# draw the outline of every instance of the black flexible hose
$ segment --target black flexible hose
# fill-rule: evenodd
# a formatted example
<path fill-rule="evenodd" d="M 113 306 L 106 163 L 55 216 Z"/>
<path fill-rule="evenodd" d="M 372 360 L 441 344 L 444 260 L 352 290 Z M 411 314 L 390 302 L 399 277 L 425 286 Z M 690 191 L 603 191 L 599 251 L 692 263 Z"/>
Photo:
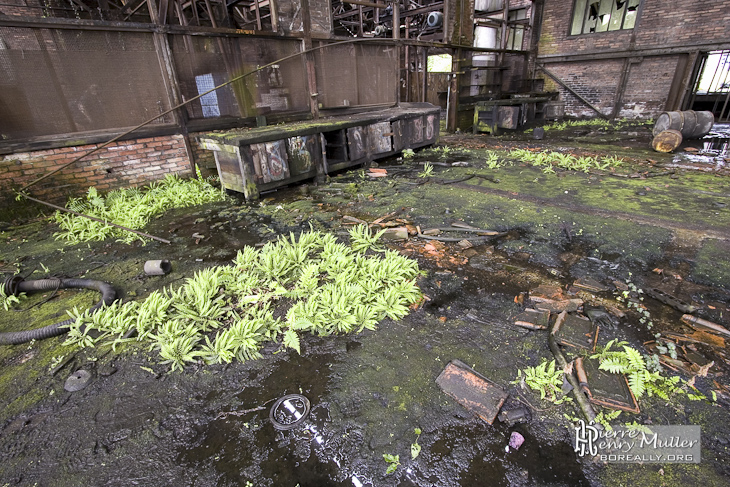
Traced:
<path fill-rule="evenodd" d="M 89 310 L 91 314 L 105 305 L 110 305 L 116 298 L 116 292 L 110 284 L 100 281 L 88 279 L 45 279 L 24 281 L 12 278 L 5 281 L 5 293 L 15 295 L 20 292 L 45 291 L 66 288 L 80 288 L 96 290 L 102 293 L 102 299 Z M 0 333 L 0 345 L 17 344 L 25 343 L 30 341 L 62 335 L 68 331 L 67 327 L 74 322 L 74 317 L 64 321 L 37 329 L 14 332 L 8 332 Z"/>

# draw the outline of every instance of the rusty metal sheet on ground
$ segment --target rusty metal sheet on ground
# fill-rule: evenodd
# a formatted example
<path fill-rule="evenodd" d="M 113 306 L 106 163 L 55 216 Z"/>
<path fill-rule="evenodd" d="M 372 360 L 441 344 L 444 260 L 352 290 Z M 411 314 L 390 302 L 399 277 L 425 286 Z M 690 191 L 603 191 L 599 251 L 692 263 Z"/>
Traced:
<path fill-rule="evenodd" d="M 558 317 L 552 332 L 558 344 L 578 348 L 586 349 L 591 351 L 595 349 L 599 328 L 598 326 L 594 326 L 592 322 L 588 319 L 568 314 L 564 310 Z"/>
<path fill-rule="evenodd" d="M 629 387 L 626 377 L 622 374 L 615 374 L 599 369 L 598 360 L 578 358 L 575 363 L 576 374 L 583 390 L 587 395 L 591 403 L 610 408 L 617 409 L 638 414 L 640 411 L 634 395 Z"/>
<path fill-rule="evenodd" d="M 435 381 L 444 392 L 458 401 L 461 405 L 474 412 L 477 416 L 491 425 L 496 417 L 508 394 L 492 382 L 475 371 L 459 360 L 452 360 L 444 369 Z"/>

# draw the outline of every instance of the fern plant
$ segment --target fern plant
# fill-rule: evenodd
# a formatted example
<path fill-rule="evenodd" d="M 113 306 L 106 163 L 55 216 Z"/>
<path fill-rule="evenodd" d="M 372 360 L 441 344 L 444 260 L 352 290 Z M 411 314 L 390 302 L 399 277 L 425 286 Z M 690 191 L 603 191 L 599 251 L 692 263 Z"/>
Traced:
<path fill-rule="evenodd" d="M 382 247 L 377 243 L 381 236 L 385 233 L 385 229 L 378 232 L 373 235 L 367 225 L 360 224 L 349 230 L 350 238 L 350 242 L 352 249 L 358 252 L 364 252 L 369 249 L 377 251 L 383 251 Z"/>
<path fill-rule="evenodd" d="M 678 391 L 677 383 L 679 382 L 679 377 L 675 376 L 667 378 L 661 376 L 659 372 L 651 372 L 647 369 L 645 360 L 641 353 L 631 347 L 625 342 L 613 339 L 598 353 L 590 357 L 599 360 L 599 368 L 613 373 L 626 375 L 630 388 L 637 399 L 646 394 L 650 396 L 656 395 L 666 400 L 670 394 Z M 613 346 L 622 348 L 622 350 L 612 349 Z"/>
<path fill-rule="evenodd" d="M 546 399 L 556 404 L 561 404 L 567 401 L 571 401 L 571 398 L 562 394 L 563 370 L 556 370 L 556 366 L 555 359 L 548 363 L 545 359 L 540 365 L 519 370 L 517 379 L 511 382 L 514 384 L 524 384 L 532 390 L 540 393 L 541 399 Z"/>

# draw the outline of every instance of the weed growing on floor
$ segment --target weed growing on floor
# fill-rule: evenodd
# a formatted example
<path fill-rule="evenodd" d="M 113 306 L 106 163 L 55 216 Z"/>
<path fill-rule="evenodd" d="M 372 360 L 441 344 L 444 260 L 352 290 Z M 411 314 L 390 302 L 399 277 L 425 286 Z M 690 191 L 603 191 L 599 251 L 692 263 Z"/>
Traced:
<path fill-rule="evenodd" d="M 418 174 L 418 177 L 423 178 L 427 178 L 432 176 L 433 174 L 433 169 L 434 171 L 433 165 L 427 162 L 426 162 L 423 167 L 423 171 Z"/>
<path fill-rule="evenodd" d="M 527 149 L 514 149 L 508 155 L 508 157 L 534 166 L 543 168 L 543 172 L 547 174 L 555 172 L 553 168 L 557 167 L 565 170 L 589 172 L 592 170 L 600 170 L 605 171 L 622 165 L 624 160 L 615 156 L 598 158 L 586 156 L 578 157 L 571 154 L 566 154 L 557 152 L 539 151 L 534 151 Z"/>
<path fill-rule="evenodd" d="M 570 397 L 563 395 L 561 388 L 563 383 L 563 370 L 556 370 L 555 359 L 550 362 L 544 361 L 539 365 L 534 367 L 529 367 L 518 371 L 518 378 L 511 384 L 516 384 L 525 385 L 535 392 L 539 392 L 542 399 L 546 399 L 556 404 L 560 404 L 564 402 L 573 400 Z"/>
<path fill-rule="evenodd" d="M 646 394 L 651 397 L 655 395 L 668 401 L 670 395 L 684 390 L 677 386 L 680 380 L 679 376 L 664 377 L 658 372 L 650 372 L 647 368 L 644 358 L 640 352 L 628 346 L 627 342 L 620 342 L 613 339 L 598 353 L 590 357 L 599 360 L 599 368 L 608 372 L 626 375 L 631 389 L 637 400 Z M 616 349 L 612 349 L 615 345 Z"/>
<path fill-rule="evenodd" d="M 5 287 L 0 282 L 0 303 L 6 312 L 16 305 L 19 304 L 21 299 L 25 298 L 26 294 L 25 293 L 21 293 L 17 296 L 5 293 Z"/>
<path fill-rule="evenodd" d="M 221 201 L 226 198 L 225 194 L 203 179 L 182 179 L 174 175 L 168 175 L 162 180 L 143 188 L 128 188 L 111 191 L 104 197 L 94 187 L 90 187 L 85 198 L 71 198 L 66 206 L 68 209 L 135 230 L 142 228 L 154 217 L 172 208 L 183 208 L 215 201 Z M 74 243 L 103 240 L 115 237 L 119 242 L 130 243 L 136 240 L 146 241 L 144 237 L 106 224 L 57 210 L 54 217 L 61 230 L 53 235 L 58 239 L 62 239 Z"/>
<path fill-rule="evenodd" d="M 69 314 L 77 320 L 70 326 L 66 343 L 90 347 L 136 341 L 147 342 L 174 371 L 192 363 L 217 364 L 261 358 L 260 350 L 264 343 L 273 341 L 301 353 L 300 334 L 307 332 L 321 336 L 373 330 L 384 317 L 398 320 L 409 314 L 409 306 L 421 300 L 421 293 L 415 281 L 421 273 L 416 262 L 393 251 L 368 254 L 367 249 L 378 249 L 379 233 L 373 236 L 365 225 L 351 230 L 351 246 L 340 243 L 334 235 L 311 231 L 270 242 L 260 249 L 243 247 L 229 266 L 219 266 L 198 271 L 178 289 L 168 288 L 151 293 L 143 302 L 114 303 L 92 315 L 74 310 Z"/>

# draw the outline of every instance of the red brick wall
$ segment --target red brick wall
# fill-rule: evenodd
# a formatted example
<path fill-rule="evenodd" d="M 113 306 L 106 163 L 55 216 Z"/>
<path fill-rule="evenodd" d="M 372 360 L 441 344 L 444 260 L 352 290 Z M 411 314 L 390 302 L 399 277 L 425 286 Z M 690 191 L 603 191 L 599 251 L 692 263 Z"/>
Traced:
<path fill-rule="evenodd" d="M 549 64 L 548 69 L 569 86 L 605 114 L 610 114 L 613 108 L 617 89 L 623 65 L 623 60 L 609 60 L 607 61 L 577 62 Z M 567 115 L 590 118 L 595 117 L 596 113 L 565 89 L 550 78 L 545 76 L 545 90 L 550 91 L 559 91 L 561 100 L 565 102 Z"/>
<path fill-rule="evenodd" d="M 186 153 L 183 136 L 179 135 L 154 137 L 114 143 L 85 158 L 32 187 L 28 191 L 33 196 L 56 203 L 64 203 L 67 197 L 80 195 L 91 185 L 102 191 L 106 191 L 122 187 L 141 186 L 151 181 L 163 178 L 166 174 L 175 173 L 182 175 L 191 175 L 190 164 Z M 13 154 L 0 157 L 0 192 L 6 200 L 12 200 L 12 191 L 96 147 L 96 145 L 87 145 Z"/>
<path fill-rule="evenodd" d="M 678 63 L 679 56 L 663 56 L 659 57 L 647 57 L 642 59 L 640 63 L 631 64 L 622 104 L 618 116 L 628 118 L 652 118 L 664 110 Z"/>
<path fill-rule="evenodd" d="M 615 103 L 622 71 L 623 59 L 613 59 L 602 61 L 574 61 L 548 62 L 551 55 L 566 56 L 621 51 L 634 51 L 631 55 L 641 62 L 632 63 L 618 116 L 649 118 L 664 110 L 678 63 L 677 55 L 644 55 L 641 51 L 647 49 L 660 49 L 674 47 L 688 50 L 709 43 L 730 45 L 730 11 L 727 0 L 686 0 L 681 2 L 664 0 L 644 0 L 634 29 L 569 36 L 573 4 L 572 0 L 545 0 L 539 50 L 539 61 L 606 114 L 610 114 Z M 593 112 L 560 86 L 561 100 L 566 101 L 566 114 L 574 116 L 596 116 Z M 546 87 L 556 88 L 555 84 L 546 77 Z"/>

